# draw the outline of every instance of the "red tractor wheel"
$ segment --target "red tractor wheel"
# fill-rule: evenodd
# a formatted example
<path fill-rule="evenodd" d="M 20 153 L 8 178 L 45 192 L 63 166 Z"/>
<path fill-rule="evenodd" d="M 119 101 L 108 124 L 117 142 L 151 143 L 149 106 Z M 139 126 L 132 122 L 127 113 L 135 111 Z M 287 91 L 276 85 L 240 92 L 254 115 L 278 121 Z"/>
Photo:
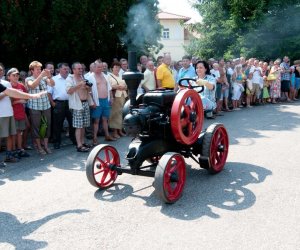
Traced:
<path fill-rule="evenodd" d="M 181 196 L 185 184 L 186 174 L 185 163 L 184 159 L 180 154 L 176 153 L 165 153 L 159 161 L 158 167 L 156 167 L 154 184 L 155 190 L 157 194 L 164 202 L 169 203 L 173 203 L 177 201 Z"/>
<path fill-rule="evenodd" d="M 197 140 L 202 128 L 203 122 L 203 107 L 201 99 L 198 93 L 191 89 L 186 89 L 181 91 L 177 94 L 171 109 L 171 127 L 174 138 L 180 143 L 187 145 L 191 145 Z"/>
<path fill-rule="evenodd" d="M 229 140 L 227 132 L 223 124 L 211 124 L 207 129 L 204 135 L 203 140 L 202 149 L 202 153 L 201 155 L 208 158 L 209 162 L 208 166 L 202 166 L 207 169 L 210 173 L 215 174 L 221 171 L 225 165 L 228 154 L 229 146 Z"/>
<path fill-rule="evenodd" d="M 94 148 L 89 155 L 87 159 L 86 169 L 86 173 L 89 183 L 95 187 L 104 188 L 108 187 L 114 183 L 117 177 L 117 171 L 111 168 L 120 166 L 120 158 L 118 153 L 116 149 L 109 145 L 105 145 L 101 144 Z"/>

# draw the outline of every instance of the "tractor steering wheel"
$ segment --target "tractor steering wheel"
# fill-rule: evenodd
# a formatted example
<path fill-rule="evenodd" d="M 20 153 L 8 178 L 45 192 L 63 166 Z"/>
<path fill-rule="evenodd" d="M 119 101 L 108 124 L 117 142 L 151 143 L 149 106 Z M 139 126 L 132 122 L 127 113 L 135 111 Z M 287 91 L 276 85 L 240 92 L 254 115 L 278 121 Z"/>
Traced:
<path fill-rule="evenodd" d="M 180 87 L 189 88 L 187 89 L 192 89 L 201 88 L 200 91 L 196 91 L 199 93 L 203 92 L 204 90 L 204 86 L 201 86 L 197 85 L 196 80 L 197 79 L 191 78 L 183 78 L 179 80 L 178 84 Z M 182 84 L 182 81 L 186 81 L 188 82 L 188 86 Z M 195 82 L 196 85 L 193 85 L 189 82 L 191 81 Z"/>

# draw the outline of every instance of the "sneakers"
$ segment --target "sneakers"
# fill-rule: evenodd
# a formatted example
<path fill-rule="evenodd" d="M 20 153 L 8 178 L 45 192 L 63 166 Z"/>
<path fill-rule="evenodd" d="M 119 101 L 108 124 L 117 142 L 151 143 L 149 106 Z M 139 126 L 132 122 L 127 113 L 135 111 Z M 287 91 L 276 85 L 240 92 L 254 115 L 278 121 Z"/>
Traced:
<path fill-rule="evenodd" d="M 23 149 L 19 150 L 18 149 L 17 153 L 20 158 L 23 157 L 29 157 L 30 155 Z"/>
<path fill-rule="evenodd" d="M 14 157 L 11 155 L 7 155 L 4 161 L 5 162 L 10 163 L 14 163 L 19 162 L 19 159 Z"/>

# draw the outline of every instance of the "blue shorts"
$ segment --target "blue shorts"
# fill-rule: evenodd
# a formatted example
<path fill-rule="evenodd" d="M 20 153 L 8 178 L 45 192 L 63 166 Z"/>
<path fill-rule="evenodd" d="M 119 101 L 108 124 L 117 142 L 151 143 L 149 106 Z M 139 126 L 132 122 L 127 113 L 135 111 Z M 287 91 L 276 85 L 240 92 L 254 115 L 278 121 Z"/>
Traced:
<path fill-rule="evenodd" d="M 215 95 L 217 96 L 215 96 L 218 102 L 220 100 L 223 100 L 222 91 L 222 84 L 218 83 L 216 85 L 216 90 Z M 222 99 L 221 98 L 222 96 Z"/>
<path fill-rule="evenodd" d="M 110 116 L 111 105 L 110 104 L 108 100 L 108 98 L 99 98 L 99 106 L 96 106 L 96 108 L 92 110 L 92 118 L 96 119 L 100 119 L 102 117 L 109 118 Z"/>

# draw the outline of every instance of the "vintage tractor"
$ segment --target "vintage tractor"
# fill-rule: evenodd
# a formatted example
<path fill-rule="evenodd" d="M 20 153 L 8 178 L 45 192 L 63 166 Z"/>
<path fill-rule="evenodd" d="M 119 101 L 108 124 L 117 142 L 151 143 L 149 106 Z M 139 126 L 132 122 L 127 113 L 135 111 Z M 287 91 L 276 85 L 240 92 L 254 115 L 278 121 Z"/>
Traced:
<path fill-rule="evenodd" d="M 95 147 L 88 156 L 86 170 L 87 179 L 93 186 L 103 189 L 112 185 L 121 173 L 154 177 L 153 185 L 158 196 L 166 203 L 174 203 L 179 199 L 184 189 L 186 177 L 186 167 L 184 158 L 190 157 L 202 168 L 206 169 L 214 175 L 222 170 L 226 162 L 229 146 L 228 133 L 222 124 L 212 124 L 206 130 L 202 131 L 204 112 L 201 99 L 198 93 L 191 84 L 184 88 L 178 91 L 160 89 L 148 92 L 137 99 L 137 88 L 143 76 L 141 73 L 137 72 L 135 55 L 130 55 L 129 60 L 130 71 L 122 75 L 129 89 L 130 107 L 126 112 L 123 122 L 124 128 L 128 136 L 132 135 L 134 137 L 129 145 L 126 157 L 128 162 L 126 166 L 121 166 L 119 153 L 114 146 L 101 144 Z M 194 79 L 182 79 L 188 81 Z"/>

